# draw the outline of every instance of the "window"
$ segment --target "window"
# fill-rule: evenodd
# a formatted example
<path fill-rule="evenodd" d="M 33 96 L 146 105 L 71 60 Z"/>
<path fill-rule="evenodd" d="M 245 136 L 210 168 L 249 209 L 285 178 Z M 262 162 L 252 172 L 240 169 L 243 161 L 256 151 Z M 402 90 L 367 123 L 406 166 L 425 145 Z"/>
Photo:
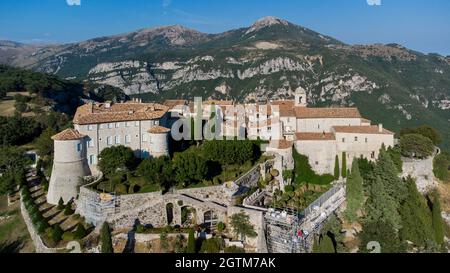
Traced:
<path fill-rule="evenodd" d="M 368 143 L 368 138 L 365 138 L 365 143 Z"/>
<path fill-rule="evenodd" d="M 131 135 L 126 135 L 125 138 L 125 142 L 127 143 L 131 143 Z"/>
<path fill-rule="evenodd" d="M 148 134 L 143 134 L 142 139 L 143 142 L 148 142 L 149 136 L 148 138 Z"/>
<path fill-rule="evenodd" d="M 108 137 L 107 138 L 107 145 L 112 145 L 113 144 L 112 141 L 112 137 L 110 136 Z"/>
<path fill-rule="evenodd" d="M 358 142 L 358 137 L 355 137 L 355 142 Z"/>
<path fill-rule="evenodd" d="M 80 152 L 82 151 L 82 145 L 83 144 L 79 143 L 77 145 L 77 151 Z"/>
<path fill-rule="evenodd" d="M 154 123 L 154 125 L 157 125 L 158 126 L 160 122 L 158 121 L 160 120 L 156 120 Z"/>
<path fill-rule="evenodd" d="M 371 158 L 374 159 L 375 159 L 375 152 L 372 152 L 371 154 Z"/>
<path fill-rule="evenodd" d="M 121 127 L 120 126 L 120 123 L 116 123 L 115 126 L 117 128 Z"/>
<path fill-rule="evenodd" d="M 135 121 L 135 126 L 138 127 L 139 127 L 139 121 Z"/>
<path fill-rule="evenodd" d="M 132 125 L 132 123 L 130 122 L 126 122 L 126 127 L 131 127 Z"/>
<path fill-rule="evenodd" d="M 88 125 L 88 131 L 94 131 L 95 129 L 95 125 Z"/>
<path fill-rule="evenodd" d="M 120 144 L 121 143 L 121 139 L 120 136 L 115 136 L 115 144 Z"/>
<path fill-rule="evenodd" d="M 270 131 L 273 129 L 271 127 L 267 127 L 267 130 Z"/>
<path fill-rule="evenodd" d="M 93 165 L 96 164 L 96 156 L 94 155 L 90 155 L 89 158 L 89 165 Z"/>
<path fill-rule="evenodd" d="M 320 124 L 318 124 L 318 129 L 320 129 Z"/>
<path fill-rule="evenodd" d="M 106 124 L 101 124 L 100 127 L 100 129 L 105 129 L 106 128 Z"/>
<path fill-rule="evenodd" d="M 345 138 L 342 138 L 342 143 L 345 143 Z"/>
<path fill-rule="evenodd" d="M 88 143 L 88 147 L 92 148 L 93 146 L 94 148 L 94 141 L 92 140 L 90 140 L 86 143 Z"/>
<path fill-rule="evenodd" d="M 108 126 L 109 129 L 112 129 L 113 127 L 113 123 L 109 123 Z"/>
<path fill-rule="evenodd" d="M 319 165 L 319 162 L 317 161 L 316 160 L 315 165 Z"/>

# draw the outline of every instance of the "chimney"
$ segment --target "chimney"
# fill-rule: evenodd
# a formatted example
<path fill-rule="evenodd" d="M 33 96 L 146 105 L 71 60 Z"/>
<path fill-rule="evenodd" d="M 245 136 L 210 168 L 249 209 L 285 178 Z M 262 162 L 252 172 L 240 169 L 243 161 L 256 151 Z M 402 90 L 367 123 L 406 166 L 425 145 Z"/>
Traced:
<path fill-rule="evenodd" d="M 383 124 L 379 124 L 378 127 L 379 134 L 380 133 L 384 132 L 383 131 Z"/>

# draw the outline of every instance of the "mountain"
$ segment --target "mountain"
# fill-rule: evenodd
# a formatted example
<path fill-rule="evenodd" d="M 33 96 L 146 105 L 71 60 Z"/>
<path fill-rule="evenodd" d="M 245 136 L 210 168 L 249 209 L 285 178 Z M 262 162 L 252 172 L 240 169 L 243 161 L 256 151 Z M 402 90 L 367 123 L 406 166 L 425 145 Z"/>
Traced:
<path fill-rule="evenodd" d="M 0 46 L 0 61 L 7 59 L 11 64 L 53 74 L 69 79 L 74 79 L 114 86 L 123 90 L 126 94 L 153 100 L 172 98 L 200 96 L 204 98 L 231 99 L 250 102 L 259 100 L 291 98 L 295 89 L 300 85 L 308 90 L 310 104 L 318 106 L 358 106 L 363 114 L 376 122 L 383 122 L 387 128 L 397 131 L 401 128 L 426 123 L 440 129 L 446 140 L 443 146 L 450 149 L 450 57 L 416 52 L 397 44 L 349 45 L 335 39 L 275 17 L 265 17 L 246 28 L 241 28 L 218 34 L 208 34 L 178 26 L 174 26 L 145 29 L 121 35 L 99 38 L 79 43 L 37 48 L 33 50 L 22 44 L 5 51 Z"/>

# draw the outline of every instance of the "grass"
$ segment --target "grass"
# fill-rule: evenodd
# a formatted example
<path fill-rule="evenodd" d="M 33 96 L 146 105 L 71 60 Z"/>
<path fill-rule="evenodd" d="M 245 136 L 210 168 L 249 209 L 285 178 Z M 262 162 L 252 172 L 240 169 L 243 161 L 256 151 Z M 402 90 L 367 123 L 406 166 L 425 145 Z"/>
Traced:
<path fill-rule="evenodd" d="M 0 222 L 0 253 L 16 253 L 14 252 L 29 253 L 34 252 L 34 247 L 30 237 L 26 226 L 21 216 L 21 215 L 18 203 L 8 209 L 7 204 L 7 200 L 6 196 L 0 196 L 0 215 L 9 215 L 12 217 L 7 220 Z"/>
<path fill-rule="evenodd" d="M 13 116 L 15 112 L 15 100 L 0 100 L 0 116 L 9 117 Z"/>

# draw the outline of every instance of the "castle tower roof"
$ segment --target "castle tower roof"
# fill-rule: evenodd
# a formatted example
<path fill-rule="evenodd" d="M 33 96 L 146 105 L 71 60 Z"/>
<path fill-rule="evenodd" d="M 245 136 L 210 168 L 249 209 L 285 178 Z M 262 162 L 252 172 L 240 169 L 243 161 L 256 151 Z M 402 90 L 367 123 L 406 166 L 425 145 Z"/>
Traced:
<path fill-rule="evenodd" d="M 154 134 L 165 134 L 170 132 L 171 130 L 168 128 L 160 126 L 155 126 L 151 128 L 148 131 L 149 133 Z"/>
<path fill-rule="evenodd" d="M 76 140 L 84 138 L 85 136 L 77 131 L 77 130 L 70 128 L 71 129 L 67 129 L 53 136 L 52 139 L 57 141 L 61 141 Z"/>

